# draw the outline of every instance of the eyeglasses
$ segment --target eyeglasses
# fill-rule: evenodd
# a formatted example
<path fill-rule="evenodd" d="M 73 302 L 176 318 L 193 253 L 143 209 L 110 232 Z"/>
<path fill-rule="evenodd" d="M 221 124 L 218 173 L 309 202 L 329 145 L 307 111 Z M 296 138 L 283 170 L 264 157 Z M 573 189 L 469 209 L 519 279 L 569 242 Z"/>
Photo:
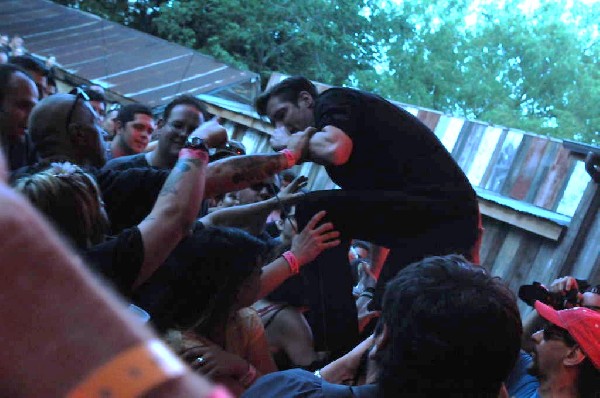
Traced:
<path fill-rule="evenodd" d="M 86 94 L 84 90 L 79 87 L 77 87 L 74 89 L 76 93 L 75 96 L 76 96 L 72 106 L 68 114 L 66 121 L 65 127 L 65 131 L 68 131 L 69 126 L 71 122 L 72 116 L 74 112 L 77 105 L 77 103 L 80 98 L 84 101 L 90 101 L 90 97 Z"/>

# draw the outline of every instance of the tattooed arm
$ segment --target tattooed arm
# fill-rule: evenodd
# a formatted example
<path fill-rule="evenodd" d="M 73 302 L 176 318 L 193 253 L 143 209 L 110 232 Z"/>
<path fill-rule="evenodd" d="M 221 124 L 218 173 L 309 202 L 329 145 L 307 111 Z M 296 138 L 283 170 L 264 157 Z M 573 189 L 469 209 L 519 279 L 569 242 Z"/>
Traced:
<path fill-rule="evenodd" d="M 199 159 L 189 158 L 180 158 L 166 180 L 154 206 L 150 213 L 138 226 L 141 232 L 144 249 L 144 259 L 142 267 L 133 287 L 137 287 L 147 279 L 163 262 L 183 237 L 189 233 L 200 209 L 204 191 L 205 173 L 206 164 L 208 160 L 208 154 L 202 152 L 203 157 Z"/>
<path fill-rule="evenodd" d="M 246 188 L 253 184 L 261 182 L 270 177 L 288 168 L 288 161 L 284 155 L 280 153 L 267 154 L 240 156 L 231 157 L 214 162 L 212 162 L 208 165 L 206 181 L 205 196 L 209 197 Z M 289 143 L 287 147 L 292 153 L 295 159 L 295 163 L 300 163 L 305 160 L 308 152 L 309 137 L 297 139 Z"/>

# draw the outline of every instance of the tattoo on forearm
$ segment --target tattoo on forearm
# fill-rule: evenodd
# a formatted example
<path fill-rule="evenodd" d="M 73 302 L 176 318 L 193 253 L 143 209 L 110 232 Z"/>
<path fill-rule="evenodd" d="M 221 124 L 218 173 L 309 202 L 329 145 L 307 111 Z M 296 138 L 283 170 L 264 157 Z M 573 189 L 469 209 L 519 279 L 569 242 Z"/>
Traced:
<path fill-rule="evenodd" d="M 191 170 L 191 164 L 197 167 L 201 165 L 201 161 L 198 159 L 187 159 L 178 162 L 175 166 L 165 182 L 158 196 L 164 196 L 170 194 L 177 194 L 178 191 L 177 186 L 185 174 Z"/>
<path fill-rule="evenodd" d="M 248 157 L 235 159 L 236 161 L 230 163 L 231 180 L 235 185 L 247 183 L 249 185 L 254 183 L 261 182 L 267 178 L 272 176 L 281 170 L 281 160 L 276 156 L 271 156 L 262 159 L 257 156 L 250 156 Z"/>

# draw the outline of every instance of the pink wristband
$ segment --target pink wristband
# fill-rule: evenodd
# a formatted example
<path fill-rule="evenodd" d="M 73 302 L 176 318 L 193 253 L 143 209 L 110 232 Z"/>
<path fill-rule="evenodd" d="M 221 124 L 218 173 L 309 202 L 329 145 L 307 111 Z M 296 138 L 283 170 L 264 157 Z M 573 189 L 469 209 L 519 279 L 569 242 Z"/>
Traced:
<path fill-rule="evenodd" d="M 196 149 L 184 148 L 180 150 L 179 155 L 179 159 L 196 159 L 203 160 L 208 162 L 209 157 L 208 153 L 202 150 Z"/>
<path fill-rule="evenodd" d="M 296 160 L 294 155 L 292 151 L 288 149 L 284 149 L 279 152 L 285 156 L 287 162 L 287 166 L 286 169 L 288 169 L 292 167 L 296 164 Z"/>
<path fill-rule="evenodd" d="M 300 269 L 299 263 L 295 255 L 290 251 L 287 251 L 283 253 L 283 257 L 288 263 L 289 264 L 292 275 L 295 275 L 299 273 Z"/>

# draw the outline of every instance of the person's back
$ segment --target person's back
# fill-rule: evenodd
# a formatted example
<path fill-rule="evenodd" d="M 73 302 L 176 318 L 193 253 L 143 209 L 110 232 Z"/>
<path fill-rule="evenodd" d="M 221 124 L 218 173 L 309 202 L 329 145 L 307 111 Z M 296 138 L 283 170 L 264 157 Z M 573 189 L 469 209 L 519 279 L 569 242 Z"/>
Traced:
<path fill-rule="evenodd" d="M 327 167 L 327 172 L 335 183 L 345 189 L 367 189 L 400 190 L 407 193 L 430 195 L 438 195 L 440 191 L 448 189 L 452 192 L 474 194 L 466 176 L 433 132 L 414 116 L 377 95 L 349 88 L 332 88 L 317 96 L 315 107 L 315 121 L 317 130 L 332 124 L 344 131 L 353 141 L 354 149 L 348 162 L 342 165 Z"/>

